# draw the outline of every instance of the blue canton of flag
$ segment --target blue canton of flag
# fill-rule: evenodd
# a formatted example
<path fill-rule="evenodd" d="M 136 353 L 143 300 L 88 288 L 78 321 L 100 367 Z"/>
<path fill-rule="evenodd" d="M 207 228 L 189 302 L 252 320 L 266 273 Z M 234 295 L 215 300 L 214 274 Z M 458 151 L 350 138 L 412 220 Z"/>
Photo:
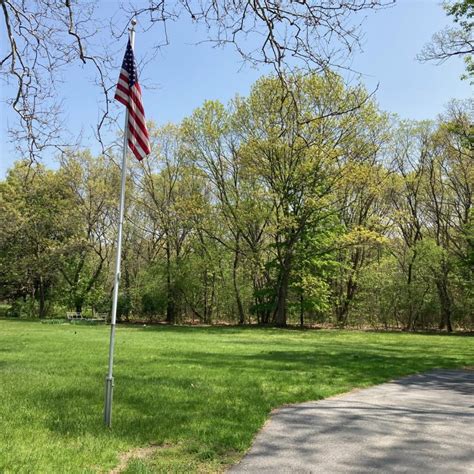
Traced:
<path fill-rule="evenodd" d="M 137 68 L 135 62 L 133 51 L 129 39 L 127 46 L 124 58 L 122 65 L 122 69 L 126 70 L 129 75 L 129 87 L 131 87 L 135 84 L 137 76 Z"/>

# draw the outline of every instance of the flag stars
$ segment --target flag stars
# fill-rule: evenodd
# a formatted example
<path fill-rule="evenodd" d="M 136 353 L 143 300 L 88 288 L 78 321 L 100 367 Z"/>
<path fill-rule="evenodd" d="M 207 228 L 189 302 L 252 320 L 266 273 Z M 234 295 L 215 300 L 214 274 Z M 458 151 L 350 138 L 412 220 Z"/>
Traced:
<path fill-rule="evenodd" d="M 131 88 L 137 81 L 137 67 L 135 63 L 133 52 L 130 42 L 127 45 L 126 53 L 123 61 L 122 68 L 128 73 L 129 77 L 129 84 Z"/>

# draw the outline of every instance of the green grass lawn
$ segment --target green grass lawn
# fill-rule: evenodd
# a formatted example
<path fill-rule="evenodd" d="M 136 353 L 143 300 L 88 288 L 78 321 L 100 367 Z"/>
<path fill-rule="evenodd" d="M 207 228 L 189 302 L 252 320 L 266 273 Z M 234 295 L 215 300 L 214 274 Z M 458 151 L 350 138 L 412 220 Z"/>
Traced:
<path fill-rule="evenodd" d="M 113 428 L 110 432 L 102 423 L 104 380 L 106 374 L 109 328 L 104 326 L 49 325 L 29 322 L 0 321 L 0 472 L 89 472 L 106 471 L 118 465 L 120 455 L 138 447 L 157 446 L 152 455 L 144 459 L 130 459 L 126 472 L 219 472 L 243 455 L 273 408 L 283 404 L 319 399 L 360 387 L 380 383 L 396 377 L 439 367 L 474 366 L 474 339 L 469 337 L 329 331 L 306 331 L 250 328 L 120 327 L 117 331 Z"/>

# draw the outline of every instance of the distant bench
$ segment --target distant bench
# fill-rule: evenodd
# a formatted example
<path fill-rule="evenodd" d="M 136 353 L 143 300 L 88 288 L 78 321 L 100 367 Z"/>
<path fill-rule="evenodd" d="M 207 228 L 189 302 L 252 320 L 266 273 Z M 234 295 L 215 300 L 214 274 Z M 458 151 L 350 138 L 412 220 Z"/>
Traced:
<path fill-rule="evenodd" d="M 71 322 L 88 322 L 95 323 L 104 322 L 104 324 L 107 320 L 108 313 L 97 313 L 91 318 L 87 317 L 83 317 L 82 313 L 78 312 L 67 312 L 66 315 L 66 319 Z"/>

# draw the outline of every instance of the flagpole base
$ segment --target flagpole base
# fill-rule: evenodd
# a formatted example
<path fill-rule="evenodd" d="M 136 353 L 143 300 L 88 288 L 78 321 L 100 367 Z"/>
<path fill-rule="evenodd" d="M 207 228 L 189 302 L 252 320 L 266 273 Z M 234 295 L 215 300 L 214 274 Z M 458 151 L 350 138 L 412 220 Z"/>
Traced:
<path fill-rule="evenodd" d="M 112 404 L 113 394 L 114 380 L 113 376 L 107 376 L 105 382 L 105 396 L 104 419 L 104 424 L 109 428 L 111 428 L 112 422 Z"/>

